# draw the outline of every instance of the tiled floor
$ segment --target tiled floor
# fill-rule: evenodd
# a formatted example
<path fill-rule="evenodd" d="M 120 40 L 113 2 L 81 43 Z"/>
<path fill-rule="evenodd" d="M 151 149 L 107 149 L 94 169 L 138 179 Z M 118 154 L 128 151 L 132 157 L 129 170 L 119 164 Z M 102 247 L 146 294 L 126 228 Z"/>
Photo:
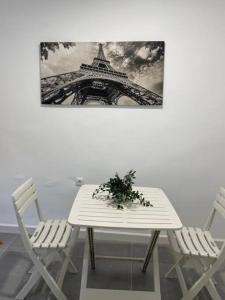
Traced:
<path fill-rule="evenodd" d="M 141 273 L 141 265 L 139 262 L 107 260 L 97 260 L 95 271 L 89 271 L 87 287 L 98 288 L 102 288 L 136 290 L 153 290 L 153 276 L 150 265 L 146 274 Z M 29 277 L 27 271 L 31 268 L 32 264 L 30 260 L 25 252 L 19 235 L 11 234 L 4 234 L 0 233 L 0 238 L 4 243 L 0 248 L 0 300 L 12 300 Z M 177 300 L 181 299 L 181 291 L 177 279 L 165 279 L 164 275 L 172 264 L 172 260 L 168 246 L 159 246 L 160 271 L 162 299 L 171 300 Z M 64 292 L 69 300 L 78 300 L 79 298 L 83 251 L 84 246 L 83 241 L 79 241 L 73 250 L 73 259 L 79 271 L 76 275 L 67 272 L 63 287 Z M 96 253 L 100 254 L 126 256 L 144 256 L 146 246 L 141 244 L 121 243 L 96 241 Z M 51 300 L 56 299 L 50 295 L 49 290 L 42 280 L 41 280 L 26 299 L 29 300 Z M 222 299 L 225 299 L 225 289 L 224 285 L 225 279 L 225 267 L 221 265 L 221 270 L 216 274 L 217 287 L 221 295 Z M 185 272 L 188 282 L 191 283 L 197 275 L 190 269 Z M 203 290 L 195 299 L 202 300 L 210 299 L 207 291 Z M 54 274 L 60 265 L 58 263 L 51 267 Z"/>

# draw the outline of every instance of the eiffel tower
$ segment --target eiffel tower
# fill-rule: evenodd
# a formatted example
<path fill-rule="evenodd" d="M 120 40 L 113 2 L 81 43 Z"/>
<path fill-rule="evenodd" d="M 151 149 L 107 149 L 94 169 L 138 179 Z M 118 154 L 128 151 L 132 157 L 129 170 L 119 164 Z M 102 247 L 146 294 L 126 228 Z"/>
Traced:
<path fill-rule="evenodd" d="M 42 90 L 42 104 L 65 104 L 69 98 L 71 105 L 85 105 L 93 101 L 98 102 L 103 105 L 117 105 L 121 96 L 127 96 L 132 99 L 140 105 L 162 105 L 162 97 L 155 93 L 146 89 L 130 80 L 126 73 L 116 71 L 111 65 L 109 60 L 107 60 L 104 53 L 102 44 L 100 42 L 97 57 L 94 57 L 93 61 L 90 65 L 82 63 L 78 71 L 66 73 L 54 76 L 44 78 L 41 80 Z"/>

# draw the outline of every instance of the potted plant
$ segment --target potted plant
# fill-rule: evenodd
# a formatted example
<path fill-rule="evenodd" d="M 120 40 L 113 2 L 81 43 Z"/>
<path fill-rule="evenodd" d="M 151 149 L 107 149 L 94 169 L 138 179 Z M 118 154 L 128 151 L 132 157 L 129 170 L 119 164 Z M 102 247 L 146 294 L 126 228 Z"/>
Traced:
<path fill-rule="evenodd" d="M 117 209 L 123 209 L 125 204 L 126 207 L 130 205 L 135 201 L 136 204 L 137 199 L 141 205 L 146 206 L 154 206 L 149 202 L 151 201 L 146 201 L 144 197 L 143 198 L 143 194 L 138 191 L 132 189 L 133 181 L 136 177 L 135 176 L 136 171 L 132 170 L 131 170 L 123 177 L 125 178 L 120 178 L 117 172 L 114 177 L 110 178 L 107 182 L 100 185 L 94 192 L 92 196 L 94 198 L 98 198 L 98 196 L 102 193 L 106 194 L 105 196 L 107 200 L 109 200 L 112 204 L 113 205 L 117 207 Z"/>

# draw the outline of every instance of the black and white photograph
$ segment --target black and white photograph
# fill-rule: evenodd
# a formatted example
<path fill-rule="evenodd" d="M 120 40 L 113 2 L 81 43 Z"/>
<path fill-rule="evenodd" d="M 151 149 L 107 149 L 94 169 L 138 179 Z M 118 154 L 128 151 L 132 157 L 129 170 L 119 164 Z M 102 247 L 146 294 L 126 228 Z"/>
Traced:
<path fill-rule="evenodd" d="M 163 41 L 141 42 L 107 42 L 103 43 L 91 42 L 41 42 L 40 47 L 41 87 L 41 105 L 61 105 L 70 106 L 77 105 L 94 106 L 99 105 L 103 106 L 107 105 L 120 106 L 133 106 L 162 107 L 163 103 L 163 83 L 165 46 Z"/>

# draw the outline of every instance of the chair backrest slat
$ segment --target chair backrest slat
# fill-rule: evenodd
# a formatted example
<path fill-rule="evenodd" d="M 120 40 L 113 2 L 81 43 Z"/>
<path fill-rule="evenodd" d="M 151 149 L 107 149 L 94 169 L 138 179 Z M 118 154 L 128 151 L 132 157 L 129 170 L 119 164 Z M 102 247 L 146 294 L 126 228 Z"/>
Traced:
<path fill-rule="evenodd" d="M 32 178 L 30 178 L 15 190 L 12 195 L 15 201 L 19 201 L 18 200 L 25 191 L 33 185 L 34 185 Z"/>
<path fill-rule="evenodd" d="M 218 213 L 220 213 L 221 216 L 225 218 L 225 189 L 221 187 L 218 194 L 217 195 L 216 200 L 214 202 L 214 207 Z"/>
<path fill-rule="evenodd" d="M 22 205 L 18 211 L 20 215 L 23 215 L 26 210 L 34 201 L 38 199 L 38 195 L 37 192 L 35 192 L 28 198 L 27 198 L 23 205 Z"/>
<path fill-rule="evenodd" d="M 22 216 L 26 210 L 36 199 L 37 202 L 38 196 L 35 184 L 33 182 L 32 178 L 30 178 L 15 191 L 12 195 L 12 196 L 14 200 L 15 207 L 20 215 Z"/>
<path fill-rule="evenodd" d="M 31 185 L 28 189 L 23 192 L 17 199 L 15 205 L 16 203 L 17 208 L 20 209 L 31 196 L 35 193 L 36 193 L 36 189 L 35 185 Z"/>

